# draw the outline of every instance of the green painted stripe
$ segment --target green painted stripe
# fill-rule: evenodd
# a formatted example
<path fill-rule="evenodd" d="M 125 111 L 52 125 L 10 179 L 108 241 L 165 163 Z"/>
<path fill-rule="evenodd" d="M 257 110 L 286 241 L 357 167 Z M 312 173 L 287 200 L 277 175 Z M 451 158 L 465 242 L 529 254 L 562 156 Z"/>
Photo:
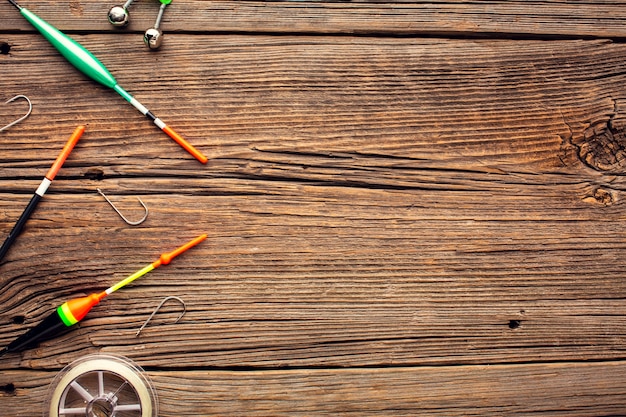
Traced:
<path fill-rule="evenodd" d="M 130 103 L 133 98 L 132 95 L 123 89 L 119 84 L 115 84 L 112 88 L 126 100 Z"/>
<path fill-rule="evenodd" d="M 57 312 L 59 316 L 66 326 L 69 327 L 77 323 L 78 322 L 73 315 L 69 309 L 68 304 L 67 302 L 58 307 Z"/>

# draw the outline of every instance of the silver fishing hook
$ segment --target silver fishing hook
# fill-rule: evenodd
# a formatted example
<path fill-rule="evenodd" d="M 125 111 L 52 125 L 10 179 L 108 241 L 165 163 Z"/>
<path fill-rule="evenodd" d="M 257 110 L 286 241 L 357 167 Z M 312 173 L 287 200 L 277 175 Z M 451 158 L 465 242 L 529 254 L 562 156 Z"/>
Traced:
<path fill-rule="evenodd" d="M 24 99 L 28 102 L 29 108 L 28 112 L 23 116 L 12 122 L 1 128 L 0 127 L 0 132 L 1 132 L 11 127 L 27 118 L 31 114 L 32 110 L 32 104 L 29 98 L 23 95 L 16 95 L 16 96 L 6 101 L 5 104 L 11 103 L 19 98 L 23 98 Z"/>
<path fill-rule="evenodd" d="M 140 224 L 144 222 L 148 215 L 148 208 L 138 196 L 137 199 L 143 207 L 145 211 L 144 217 L 137 221 L 131 221 L 126 218 L 117 208 L 108 197 L 104 194 L 100 188 L 97 188 L 97 190 L 105 199 L 117 213 L 127 224 L 135 226 Z"/>
<path fill-rule="evenodd" d="M 186 312 L 186 305 L 184 301 L 180 297 L 174 296 L 169 296 L 164 298 L 148 318 L 136 333 L 136 337 L 138 337 L 140 333 L 146 326 L 154 316 L 164 304 L 167 300 L 174 299 L 180 302 L 183 307 L 183 312 L 179 316 L 174 322 L 175 325 L 178 321 L 182 318 Z"/>

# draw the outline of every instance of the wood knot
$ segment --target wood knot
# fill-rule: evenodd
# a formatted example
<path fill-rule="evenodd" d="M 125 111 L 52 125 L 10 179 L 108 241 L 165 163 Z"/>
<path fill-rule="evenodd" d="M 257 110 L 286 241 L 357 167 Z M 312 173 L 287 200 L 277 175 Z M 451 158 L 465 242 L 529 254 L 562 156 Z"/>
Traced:
<path fill-rule="evenodd" d="M 80 1 L 76 0 L 73 0 L 69 2 L 69 6 L 71 14 L 78 17 L 82 17 L 84 14 L 84 8 Z"/>
<path fill-rule="evenodd" d="M 598 203 L 605 206 L 609 206 L 615 203 L 616 199 L 614 192 L 600 188 L 597 188 L 590 197 L 589 195 L 582 200 L 592 203 Z"/>
<path fill-rule="evenodd" d="M 12 383 L 8 383 L 8 384 L 1 386 L 0 387 L 0 391 L 4 392 L 5 394 L 12 395 L 16 395 L 16 389 L 14 384 Z"/>
<path fill-rule="evenodd" d="M 585 131 L 580 143 L 574 143 L 578 148 L 578 156 L 585 164 L 594 169 L 602 172 L 615 173 L 622 172 L 626 165 L 626 134 L 623 129 L 619 128 L 610 122 L 595 125 L 589 128 Z"/>
<path fill-rule="evenodd" d="M 10 44 L 9 44 L 5 42 L 0 42 L 0 54 L 7 55 L 9 54 L 11 48 Z"/>

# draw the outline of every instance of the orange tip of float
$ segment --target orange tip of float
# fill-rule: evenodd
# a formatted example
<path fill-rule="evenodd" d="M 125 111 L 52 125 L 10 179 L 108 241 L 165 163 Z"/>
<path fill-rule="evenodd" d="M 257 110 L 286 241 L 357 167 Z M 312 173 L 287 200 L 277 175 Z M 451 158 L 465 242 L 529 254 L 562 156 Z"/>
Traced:
<path fill-rule="evenodd" d="M 209 159 L 186 140 L 171 128 L 166 125 L 162 129 L 165 133 L 182 147 L 199 161 L 205 165 Z"/>
<path fill-rule="evenodd" d="M 189 249 L 195 246 L 203 241 L 207 238 L 207 234 L 203 234 L 183 245 L 171 252 L 161 254 L 160 258 L 151 265 L 156 268 L 161 265 L 168 265 L 171 261 L 174 258 Z"/>
<path fill-rule="evenodd" d="M 45 176 L 47 178 L 52 181 L 71 152 L 76 144 L 83 134 L 85 130 L 85 125 L 79 125 L 74 131 L 70 138 L 69 138 L 61 152 Z"/>

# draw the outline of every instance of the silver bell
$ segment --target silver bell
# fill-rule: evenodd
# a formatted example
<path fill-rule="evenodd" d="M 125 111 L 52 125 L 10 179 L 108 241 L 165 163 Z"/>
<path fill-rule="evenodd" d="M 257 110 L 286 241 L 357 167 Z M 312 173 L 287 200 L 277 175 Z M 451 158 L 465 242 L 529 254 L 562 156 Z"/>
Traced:
<path fill-rule="evenodd" d="M 121 27 L 127 25 L 129 21 L 129 15 L 127 9 L 122 6 L 117 5 L 111 8 L 108 13 L 108 20 L 113 26 L 117 26 Z"/>
<path fill-rule="evenodd" d="M 144 41 L 149 48 L 155 50 L 161 46 L 163 37 L 163 32 L 155 28 L 150 28 L 145 32 L 144 37 Z"/>
<path fill-rule="evenodd" d="M 144 41 L 150 49 L 155 50 L 159 48 L 162 44 L 163 32 L 159 29 L 163 16 L 166 7 L 169 2 L 163 1 L 162 1 L 154 27 L 147 30 L 144 35 Z"/>

